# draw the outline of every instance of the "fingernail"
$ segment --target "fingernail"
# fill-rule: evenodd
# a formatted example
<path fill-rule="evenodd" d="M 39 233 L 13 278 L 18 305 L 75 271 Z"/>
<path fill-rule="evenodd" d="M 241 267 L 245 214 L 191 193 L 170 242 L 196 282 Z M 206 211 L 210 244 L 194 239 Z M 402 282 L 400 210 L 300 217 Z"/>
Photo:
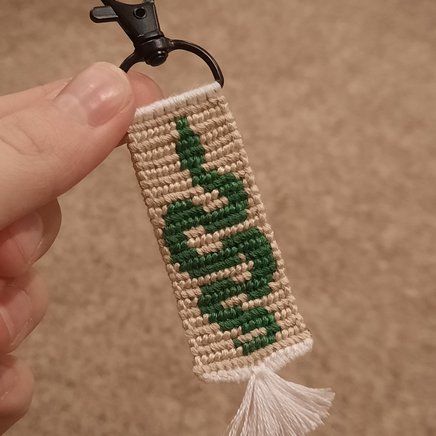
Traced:
<path fill-rule="evenodd" d="M 0 316 L 4 323 L 9 335 L 10 341 L 12 345 L 16 342 L 23 336 L 27 335 L 27 327 L 31 321 L 32 311 L 32 304 L 30 298 L 24 290 L 16 287 L 13 283 L 6 286 L 3 290 L 0 297 Z"/>
<path fill-rule="evenodd" d="M 18 377 L 18 374 L 13 365 L 13 361 L 9 362 L 2 362 L 0 365 L 0 400 L 3 400 L 12 389 L 15 385 Z"/>
<path fill-rule="evenodd" d="M 130 83 L 125 73 L 113 65 L 106 63 L 97 63 L 82 72 L 71 81 L 58 96 L 55 100 L 55 104 L 63 110 L 67 111 L 69 115 L 81 123 L 93 126 L 99 126 L 108 122 L 116 115 L 124 109 L 133 98 L 133 95 Z"/>
<path fill-rule="evenodd" d="M 26 262 L 31 262 L 35 260 L 35 255 L 43 239 L 44 226 L 42 218 L 38 213 L 34 212 L 14 223 L 10 228 L 10 233 L 14 235 L 14 240 Z"/>

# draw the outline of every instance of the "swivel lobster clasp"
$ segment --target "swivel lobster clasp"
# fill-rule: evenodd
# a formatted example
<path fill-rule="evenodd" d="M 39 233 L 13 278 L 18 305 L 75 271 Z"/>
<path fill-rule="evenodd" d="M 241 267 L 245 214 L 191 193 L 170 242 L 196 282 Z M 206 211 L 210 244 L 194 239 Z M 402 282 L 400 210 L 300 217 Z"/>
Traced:
<path fill-rule="evenodd" d="M 165 62 L 170 52 L 176 50 L 184 50 L 195 54 L 205 61 L 211 70 L 216 81 L 222 86 L 224 85 L 224 78 L 221 70 L 215 59 L 205 50 L 201 47 L 192 43 L 180 40 L 173 40 L 166 37 L 160 27 L 154 0 L 145 0 L 141 3 L 135 5 L 122 3 L 116 0 L 102 0 L 105 6 L 95 7 L 90 13 L 90 18 L 96 23 L 117 21 L 133 43 L 135 48 L 134 52 L 121 64 L 120 68 L 126 72 L 135 64 L 143 61 L 152 66 L 159 66 Z"/>

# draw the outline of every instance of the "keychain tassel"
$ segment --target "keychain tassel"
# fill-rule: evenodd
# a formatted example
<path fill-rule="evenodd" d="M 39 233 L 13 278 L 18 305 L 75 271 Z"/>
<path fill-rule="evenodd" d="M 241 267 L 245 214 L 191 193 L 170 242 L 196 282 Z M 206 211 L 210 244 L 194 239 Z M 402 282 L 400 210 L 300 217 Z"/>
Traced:
<path fill-rule="evenodd" d="M 293 360 L 312 350 L 313 340 L 309 338 L 301 342 L 280 350 L 251 367 L 220 371 L 203 375 L 205 381 L 224 382 L 241 382 L 248 381 L 247 388 L 240 407 L 228 428 L 227 436 L 299 436 L 307 434 L 323 424 L 323 419 L 327 417 L 335 395 L 331 389 L 314 389 L 285 380 L 276 373 Z"/>
<path fill-rule="evenodd" d="M 298 436 L 306 434 L 314 430 L 323 423 L 323 419 L 328 416 L 328 412 L 335 394 L 329 389 L 314 389 L 290 382 L 283 379 L 269 368 L 263 365 L 254 368 L 253 373 L 248 383 L 246 392 L 239 410 L 229 426 L 228 436 L 263 436 L 267 435 L 282 436 Z"/>

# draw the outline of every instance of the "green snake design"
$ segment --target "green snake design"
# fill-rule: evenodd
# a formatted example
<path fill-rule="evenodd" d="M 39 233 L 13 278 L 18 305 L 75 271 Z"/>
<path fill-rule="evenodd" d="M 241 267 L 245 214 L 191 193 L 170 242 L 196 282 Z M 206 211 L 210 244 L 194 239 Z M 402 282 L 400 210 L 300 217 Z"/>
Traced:
<path fill-rule="evenodd" d="M 276 341 L 276 333 L 281 330 L 273 315 L 263 307 L 256 307 L 243 310 L 241 306 L 224 307 L 222 303 L 229 298 L 245 293 L 249 300 L 261 298 L 271 293 L 269 283 L 273 281 L 273 275 L 277 268 L 270 243 L 262 232 L 257 228 L 250 228 L 222 239 L 222 248 L 218 251 L 201 254 L 194 248 L 188 246 L 188 237 L 185 232 L 202 225 L 207 233 L 212 233 L 243 222 L 247 219 L 248 197 L 241 180 L 231 173 L 220 174 L 215 170 L 207 171 L 202 167 L 205 162 L 205 149 L 201 144 L 200 137 L 191 129 L 187 117 L 175 120 L 179 137 L 176 147 L 182 170 L 189 170 L 193 186 L 201 186 L 206 194 L 218 189 L 221 197 L 227 198 L 227 204 L 218 209 L 206 212 L 202 206 L 193 204 L 192 200 L 178 200 L 169 205 L 165 218 L 164 239 L 170 252 L 172 262 L 180 264 L 180 272 L 187 272 L 191 278 L 197 278 L 229 268 L 239 266 L 242 254 L 247 262 L 252 261 L 254 265 L 250 272 L 251 279 L 238 283 L 230 278 L 223 278 L 202 286 L 198 306 L 203 315 L 208 315 L 209 323 L 218 323 L 222 331 L 228 331 L 240 327 L 243 335 L 259 328 L 265 328 L 266 334 L 260 335 L 245 343 L 238 339 L 232 339 L 236 348 L 242 347 L 245 356 Z"/>

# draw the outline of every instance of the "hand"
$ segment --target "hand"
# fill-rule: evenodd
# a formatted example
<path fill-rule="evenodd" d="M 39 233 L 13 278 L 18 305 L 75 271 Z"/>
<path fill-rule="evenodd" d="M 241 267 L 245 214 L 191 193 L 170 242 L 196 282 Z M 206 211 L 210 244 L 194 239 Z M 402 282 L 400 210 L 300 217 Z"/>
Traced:
<path fill-rule="evenodd" d="M 98 63 L 86 70 L 70 81 L 58 82 L 0 98 L 0 434 L 4 433 L 10 426 L 25 414 L 31 401 L 33 381 L 30 369 L 10 354 L 37 325 L 44 315 L 47 304 L 47 294 L 41 281 L 32 269 L 32 265 L 45 254 L 56 238 L 61 224 L 61 213 L 57 198 L 76 184 L 105 159 L 121 140 L 133 118 L 135 108 L 159 99 L 161 95 L 157 86 L 143 75 L 133 73 L 128 76 L 119 69 L 109 64 Z"/>

